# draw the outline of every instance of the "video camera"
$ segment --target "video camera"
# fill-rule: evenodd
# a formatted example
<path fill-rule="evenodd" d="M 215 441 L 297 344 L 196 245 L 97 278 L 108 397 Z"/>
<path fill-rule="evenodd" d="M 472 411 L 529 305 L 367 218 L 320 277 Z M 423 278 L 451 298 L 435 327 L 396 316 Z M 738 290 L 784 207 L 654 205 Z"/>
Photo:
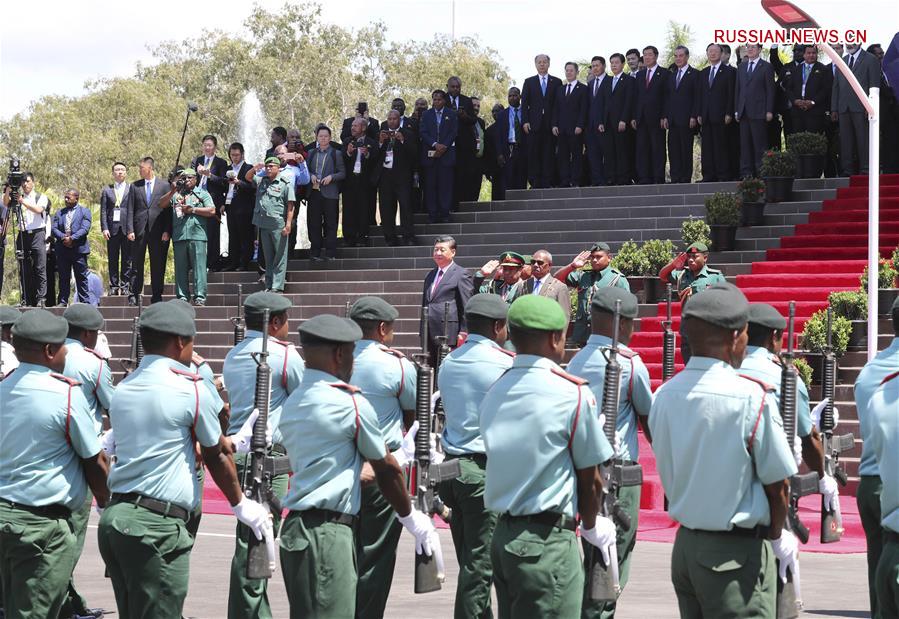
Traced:
<path fill-rule="evenodd" d="M 13 190 L 19 189 L 24 184 L 24 174 L 20 168 L 20 162 L 18 158 L 14 157 L 10 160 L 9 171 L 7 178 L 7 185 Z"/>
<path fill-rule="evenodd" d="M 182 174 L 184 169 L 182 166 L 177 166 L 170 174 L 168 178 L 169 183 L 175 186 L 177 192 L 183 195 L 187 195 L 191 191 L 187 184 L 188 178 Z"/>

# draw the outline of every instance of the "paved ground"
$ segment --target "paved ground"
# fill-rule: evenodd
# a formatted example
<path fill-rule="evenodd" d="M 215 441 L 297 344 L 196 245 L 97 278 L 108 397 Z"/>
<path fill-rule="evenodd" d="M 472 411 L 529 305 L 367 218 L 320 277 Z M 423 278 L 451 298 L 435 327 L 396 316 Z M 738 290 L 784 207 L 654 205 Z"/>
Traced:
<path fill-rule="evenodd" d="M 802 587 L 805 603 L 804 617 L 826 617 L 859 618 L 868 617 L 865 560 L 863 554 L 829 555 L 808 553 L 802 556 Z M 190 588 L 184 615 L 212 619 L 225 618 L 232 546 L 234 518 L 225 516 L 205 515 L 202 521 L 199 537 L 192 553 Z M 676 601 L 669 577 L 670 544 L 647 543 L 637 545 L 631 572 L 631 580 L 620 602 L 619 619 L 668 619 L 677 617 Z M 412 594 L 411 568 L 413 563 L 411 538 L 405 534 L 401 543 L 396 575 L 386 615 L 390 619 L 440 619 L 451 617 L 457 569 L 453 555 L 449 531 L 443 530 L 441 537 L 447 564 L 447 583 L 442 591 L 423 595 Z M 111 584 L 103 576 L 104 569 L 96 544 L 96 515 L 93 515 L 84 553 L 76 570 L 76 583 L 91 605 L 111 609 L 115 607 Z M 275 617 L 287 617 L 289 613 L 281 572 L 270 583 L 269 589 Z"/>

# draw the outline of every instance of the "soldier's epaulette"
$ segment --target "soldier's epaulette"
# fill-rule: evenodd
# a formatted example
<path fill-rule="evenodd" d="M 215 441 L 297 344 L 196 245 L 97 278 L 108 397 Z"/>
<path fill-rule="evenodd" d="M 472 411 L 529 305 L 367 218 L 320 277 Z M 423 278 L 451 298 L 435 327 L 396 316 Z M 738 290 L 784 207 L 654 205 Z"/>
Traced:
<path fill-rule="evenodd" d="M 283 346 L 286 347 L 290 347 L 292 344 L 292 342 L 288 341 L 279 340 L 274 338 L 271 338 L 271 340 L 278 344 Z"/>
<path fill-rule="evenodd" d="M 775 392 L 775 387 L 772 386 L 757 378 L 743 374 L 739 374 L 739 376 L 745 379 L 753 382 L 757 384 L 762 387 L 764 391 L 769 392 Z"/>
<path fill-rule="evenodd" d="M 352 394 L 360 393 L 361 389 L 352 385 L 342 382 L 335 383 L 329 383 L 330 386 L 339 389 L 346 391 Z"/>
<path fill-rule="evenodd" d="M 102 355 L 95 350 L 91 348 L 87 347 L 84 347 L 84 350 L 92 354 L 101 360 L 106 360 Z"/>
<path fill-rule="evenodd" d="M 404 353 L 396 349 L 390 348 L 385 346 L 381 346 L 381 350 L 386 353 L 390 354 L 396 357 L 401 359 L 407 357 Z"/>
<path fill-rule="evenodd" d="M 184 377 L 194 382 L 202 381 L 202 377 L 198 374 L 189 371 L 176 368 L 172 367 L 173 368 L 169 368 L 172 372 L 176 374 Z"/>
<path fill-rule="evenodd" d="M 630 359 L 639 356 L 639 353 L 636 351 L 628 349 L 619 348 L 618 354 L 625 358 Z"/>
<path fill-rule="evenodd" d="M 711 274 L 722 274 L 721 270 L 708 267 L 706 267 L 707 272 Z"/>
<path fill-rule="evenodd" d="M 203 357 L 196 353 L 192 353 L 192 362 L 198 367 L 206 363 L 206 361 Z"/>
<path fill-rule="evenodd" d="M 66 383 L 73 387 L 81 385 L 80 381 L 74 379 L 58 373 L 51 372 L 49 375 L 56 379 Z"/>
<path fill-rule="evenodd" d="M 511 357 L 516 357 L 516 353 L 514 352 L 501 347 L 502 346 L 494 346 L 495 350 Z"/>
<path fill-rule="evenodd" d="M 899 371 L 897 371 L 884 377 L 880 384 L 882 385 L 899 376 Z"/>
<path fill-rule="evenodd" d="M 565 379 L 579 386 L 587 385 L 590 382 L 585 379 L 568 373 L 563 370 L 555 368 L 551 368 L 552 373 Z"/>
<path fill-rule="evenodd" d="M 770 357 L 771 362 L 779 366 L 780 366 L 784 365 L 781 359 L 778 355 L 772 354 Z"/>

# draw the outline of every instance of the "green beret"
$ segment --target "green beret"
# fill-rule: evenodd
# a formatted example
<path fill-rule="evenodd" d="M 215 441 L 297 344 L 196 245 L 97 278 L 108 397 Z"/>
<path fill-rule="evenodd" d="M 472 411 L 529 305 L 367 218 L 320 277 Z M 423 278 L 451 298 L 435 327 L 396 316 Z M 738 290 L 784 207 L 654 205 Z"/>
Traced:
<path fill-rule="evenodd" d="M 392 322 L 396 320 L 399 316 L 398 310 L 393 306 L 382 298 L 375 296 L 366 296 L 358 299 L 352 306 L 350 310 L 350 317 L 354 320 L 366 320 Z"/>
<path fill-rule="evenodd" d="M 768 329 L 782 331 L 787 327 L 787 321 L 772 305 L 765 303 L 751 303 L 749 309 L 748 322 Z"/>
<path fill-rule="evenodd" d="M 163 333 L 184 337 L 194 338 L 196 334 L 196 328 L 193 317 L 183 302 L 168 301 L 164 303 L 154 303 L 142 312 L 139 324 L 139 328 L 146 328 Z"/>
<path fill-rule="evenodd" d="M 480 293 L 472 296 L 465 305 L 464 312 L 465 316 L 479 316 L 495 320 L 502 320 L 506 319 L 509 312 L 509 304 L 498 295 L 487 293 Z"/>
<path fill-rule="evenodd" d="M 194 319 L 196 318 L 196 309 L 189 302 L 184 299 L 178 298 L 177 297 L 165 302 L 173 305 L 177 305 L 181 310 L 187 311 L 191 318 Z"/>
<path fill-rule="evenodd" d="M 273 156 L 266 158 L 264 162 L 265 165 L 272 164 L 276 164 L 280 166 L 281 162 L 279 158 L 274 156 Z"/>
<path fill-rule="evenodd" d="M 292 302 L 286 297 L 280 294 L 271 292 L 260 291 L 251 294 L 244 299 L 244 309 L 246 317 L 252 319 L 261 319 L 263 314 L 263 310 L 267 308 L 271 314 L 284 312 L 292 306 Z"/>
<path fill-rule="evenodd" d="M 702 242 L 698 241 L 689 245 L 685 252 L 694 251 L 704 253 L 708 253 L 709 249 L 707 245 Z"/>
<path fill-rule="evenodd" d="M 683 318 L 696 318 L 713 325 L 728 329 L 741 329 L 747 324 L 749 315 L 749 304 L 744 294 L 735 286 L 726 282 L 725 284 L 717 284 L 707 288 L 702 292 L 691 296 L 683 311 Z"/>
<path fill-rule="evenodd" d="M 322 314 L 305 321 L 299 328 L 300 339 L 302 344 L 324 342 L 338 344 L 350 343 L 360 340 L 363 335 L 359 326 L 351 320 L 331 314 Z"/>
<path fill-rule="evenodd" d="M 560 331 L 566 329 L 568 324 L 565 314 L 558 302 L 551 298 L 529 294 L 521 296 L 514 301 L 509 309 L 507 319 L 510 324 L 517 327 L 543 331 Z"/>
<path fill-rule="evenodd" d="M 21 314 L 12 328 L 12 335 L 21 338 L 44 344 L 59 344 L 64 342 L 68 333 L 69 325 L 65 319 L 43 309 L 34 309 Z"/>
<path fill-rule="evenodd" d="M 525 263 L 524 257 L 520 253 L 508 251 L 502 254 L 500 258 L 500 266 L 522 267 Z"/>
<path fill-rule="evenodd" d="M 83 303 L 77 303 L 65 309 L 63 316 L 70 326 L 92 331 L 98 330 L 103 327 L 104 318 L 97 308 L 92 305 Z"/>
<path fill-rule="evenodd" d="M 611 250 L 610 246 L 604 242 L 596 242 L 590 247 L 590 252 L 599 251 L 603 251 L 610 252 Z"/>
<path fill-rule="evenodd" d="M 17 309 L 13 307 L 5 305 L 1 305 L 0 308 L 0 326 L 9 326 L 15 323 L 21 315 L 21 312 Z"/>
<path fill-rule="evenodd" d="M 197 175 L 196 171 L 192 168 L 186 168 L 181 171 L 181 175 L 186 176 L 197 176 Z"/>
<path fill-rule="evenodd" d="M 592 308 L 597 310 L 614 313 L 616 303 L 617 299 L 621 301 L 620 310 L 620 315 L 625 318 L 633 319 L 637 317 L 638 309 L 638 304 L 637 297 L 628 291 L 616 286 L 597 288 L 592 300 Z"/>

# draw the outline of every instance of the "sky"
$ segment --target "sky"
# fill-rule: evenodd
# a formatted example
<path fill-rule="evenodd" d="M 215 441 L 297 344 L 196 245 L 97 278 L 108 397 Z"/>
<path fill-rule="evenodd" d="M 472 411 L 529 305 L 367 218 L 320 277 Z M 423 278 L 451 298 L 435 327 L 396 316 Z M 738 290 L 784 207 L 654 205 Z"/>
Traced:
<path fill-rule="evenodd" d="M 456 36 L 476 36 L 482 44 L 496 49 L 515 83 L 534 73 L 533 56 L 543 51 L 552 57 L 551 73 L 561 76 L 563 62 L 653 45 L 663 49 L 668 19 L 691 25 L 695 56 L 700 56 L 717 28 L 767 28 L 775 26 L 756 0 L 703 0 L 618 2 L 567 0 L 323 0 L 323 20 L 356 30 L 378 18 L 387 24 L 387 36 L 394 40 L 426 40 L 439 33 L 452 34 L 454 21 Z M 144 5 L 151 10 L 137 12 L 130 3 L 106 0 L 75 2 L 68 0 L 41 0 L 31 6 L 27 28 L 0 28 L 0 118 L 6 119 L 27 108 L 30 102 L 49 94 L 76 96 L 84 92 L 84 83 L 99 77 L 132 76 L 137 63 L 152 64 L 151 48 L 164 41 L 197 36 L 203 28 L 239 33 L 251 3 L 227 3 L 235 9 L 217 10 L 222 4 L 160 0 Z M 847 10 L 847 3 L 840 0 L 800 0 L 800 5 L 825 28 L 867 28 L 869 42 L 888 44 L 899 25 L 899 4 L 894 0 L 857 0 L 850 5 L 860 10 Z M 264 4 L 271 10 L 277 3 L 270 0 Z"/>

